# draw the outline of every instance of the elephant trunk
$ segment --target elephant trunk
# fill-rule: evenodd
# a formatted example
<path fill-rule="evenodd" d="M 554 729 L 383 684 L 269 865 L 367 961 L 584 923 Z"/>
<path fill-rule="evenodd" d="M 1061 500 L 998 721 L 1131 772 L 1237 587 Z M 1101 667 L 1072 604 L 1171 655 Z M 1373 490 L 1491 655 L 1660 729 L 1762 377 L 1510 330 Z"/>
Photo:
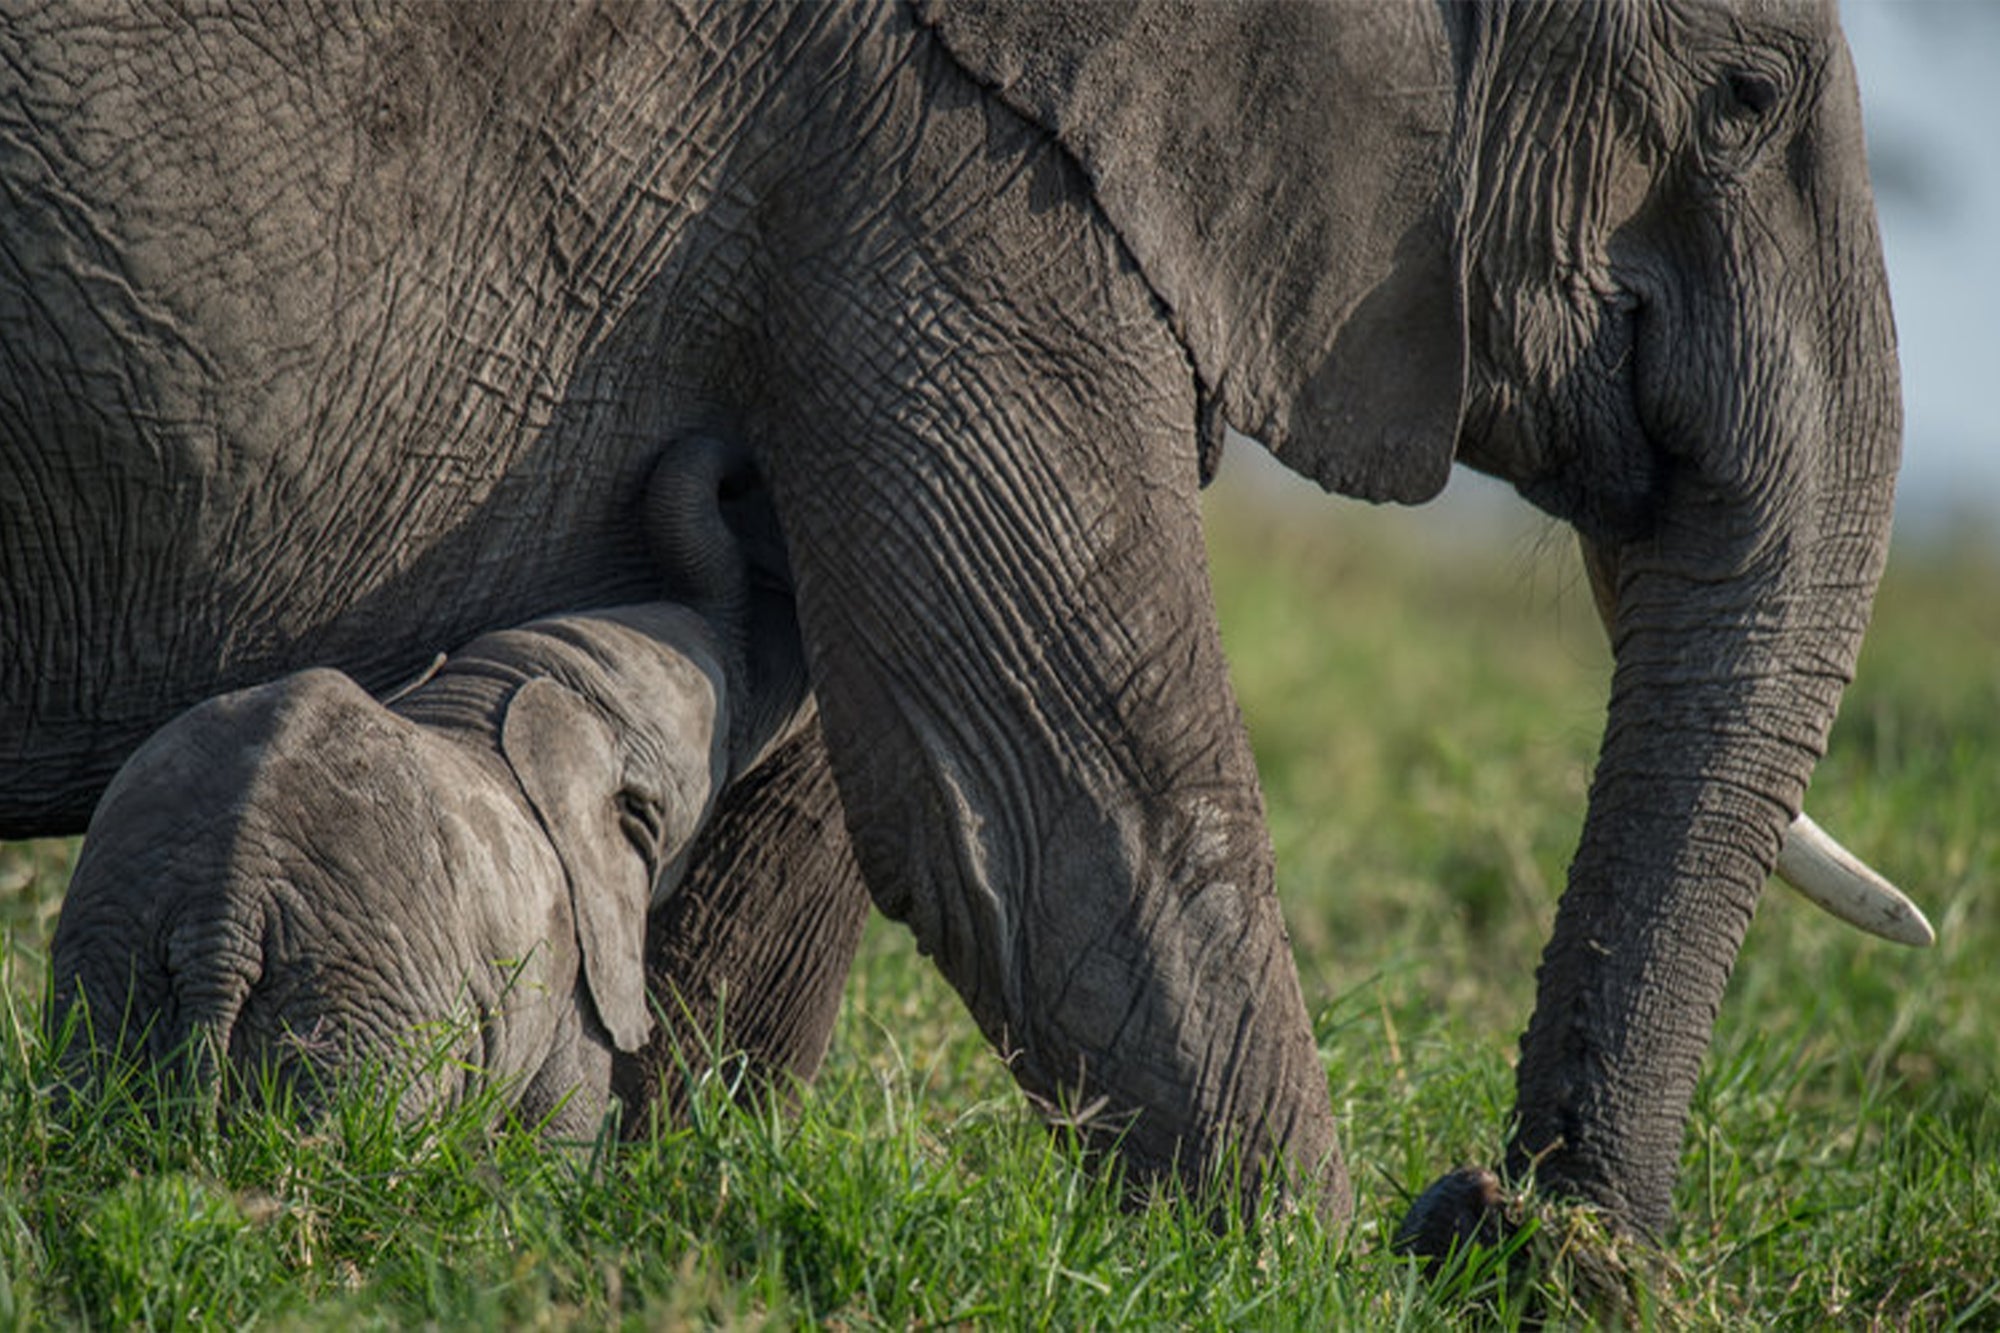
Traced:
<path fill-rule="evenodd" d="M 1541 1184 L 1589 1199 L 1648 1232 L 1658 1232 L 1671 1217 L 1671 1192 L 1687 1109 L 1731 968 L 1831 717 L 1839 684 L 1827 677 L 1744 663 L 1727 631 L 1696 634 L 1648 625 L 1622 634 L 1609 718 L 1584 831 L 1540 973 L 1540 990 L 1517 1073 L 1519 1122 L 1508 1154 L 1510 1175 L 1536 1170 Z M 1651 580 L 1634 580 L 1626 598 L 1645 602 L 1666 593 Z"/>
<path fill-rule="evenodd" d="M 1635 256 L 1649 237 L 1672 236 L 1700 260 L 1675 277 L 1632 258 L 1623 271 L 1633 286 L 1633 406 L 1658 473 L 1648 529 L 1597 535 L 1592 578 L 1610 592 L 1616 674 L 1583 833 L 1539 975 L 1538 999 L 1517 1066 L 1517 1122 L 1506 1165 L 1545 1189 L 1597 1202 L 1618 1222 L 1655 1236 L 1665 1231 L 1691 1097 L 1734 960 L 1851 678 L 1887 549 L 1901 426 L 1894 329 L 1865 170 L 1851 70 L 1836 60 L 1781 188 L 1764 179 L 1748 201 L 1691 227 L 1680 212 L 1643 216 L 1628 239 Z M 1809 220 L 1803 239 L 1773 219 Z"/>
<path fill-rule="evenodd" d="M 1605 734 L 1582 838 L 1539 974 L 1539 996 L 1517 1068 L 1517 1124 L 1506 1163 L 1511 1174 L 1596 1203 L 1623 1222 L 1655 1236 L 1665 1229 L 1690 1100 L 1727 982 L 1762 886 L 1779 856 L 1856 660 L 1886 545 L 1891 499 L 1896 427 L 1893 409 L 1878 430 L 1842 447 L 1841 474 L 1805 488 L 1817 497 L 1735 569 L 1716 569 L 1714 533 L 1740 525 L 1741 509 L 1708 496 L 1677 496 L 1659 533 L 1613 550 L 1592 550 L 1593 577 L 1616 592 L 1615 672 Z"/>
<path fill-rule="evenodd" d="M 1912 947 L 1929 947 L 1935 943 L 1936 933 L 1921 908 L 1884 876 L 1850 852 L 1802 811 L 1789 826 L 1775 869 L 1777 878 L 1816 906 L 1857 929 L 1889 941 Z M 1580 545 L 1597 609 L 1608 638 L 1616 641 L 1616 577 L 1604 552 L 1586 539 Z"/>

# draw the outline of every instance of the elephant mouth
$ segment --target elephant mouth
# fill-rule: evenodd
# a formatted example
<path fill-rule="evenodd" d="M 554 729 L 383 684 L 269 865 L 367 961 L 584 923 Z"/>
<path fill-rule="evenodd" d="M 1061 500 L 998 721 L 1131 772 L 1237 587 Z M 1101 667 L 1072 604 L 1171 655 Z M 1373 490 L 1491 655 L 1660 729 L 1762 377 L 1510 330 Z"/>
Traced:
<path fill-rule="evenodd" d="M 1604 451 L 1586 449 L 1572 462 L 1546 474 L 1516 484 L 1517 493 L 1540 510 L 1564 522 L 1590 541 L 1607 544 L 1622 544 L 1643 540 L 1655 530 L 1667 481 L 1665 463 L 1649 450 L 1623 450 L 1636 456 L 1632 464 L 1613 471 L 1590 463 L 1592 459 L 1604 456 Z"/>
<path fill-rule="evenodd" d="M 1641 300 L 1621 290 L 1607 296 L 1593 296 L 1577 322 L 1590 330 L 1561 366 L 1516 366 L 1510 376 L 1496 354 L 1485 357 L 1468 412 L 1460 461 L 1509 482 L 1528 503 L 1572 527 L 1593 545 L 1608 548 L 1644 539 L 1654 531 L 1673 481 L 1675 455 L 1649 427 L 1637 373 L 1645 307 Z M 1519 336 L 1512 331 L 1486 330 L 1508 347 Z"/>

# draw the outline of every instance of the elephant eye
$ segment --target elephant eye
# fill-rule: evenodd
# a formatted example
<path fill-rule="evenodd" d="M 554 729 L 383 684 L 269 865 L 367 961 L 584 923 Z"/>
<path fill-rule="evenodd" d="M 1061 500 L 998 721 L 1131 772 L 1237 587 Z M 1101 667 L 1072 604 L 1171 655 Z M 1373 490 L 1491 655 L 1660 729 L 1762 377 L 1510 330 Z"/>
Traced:
<path fill-rule="evenodd" d="M 1762 74 L 1746 71 L 1736 71 L 1727 75 L 1723 82 L 1723 99 L 1726 112 L 1734 116 L 1753 118 L 1761 117 L 1777 105 L 1782 96 L 1782 90 L 1775 80 Z"/>
<path fill-rule="evenodd" d="M 617 798 L 620 826 L 626 837 L 650 868 L 656 868 L 665 836 L 664 817 L 659 803 L 630 787 L 621 791 Z"/>
<path fill-rule="evenodd" d="M 1772 115 L 1786 99 L 1785 83 L 1772 75 L 1748 69 L 1738 69 L 1725 73 L 1711 90 L 1705 115 L 1704 144 L 1717 154 L 1713 163 L 1722 170 L 1742 170 L 1771 137 Z"/>

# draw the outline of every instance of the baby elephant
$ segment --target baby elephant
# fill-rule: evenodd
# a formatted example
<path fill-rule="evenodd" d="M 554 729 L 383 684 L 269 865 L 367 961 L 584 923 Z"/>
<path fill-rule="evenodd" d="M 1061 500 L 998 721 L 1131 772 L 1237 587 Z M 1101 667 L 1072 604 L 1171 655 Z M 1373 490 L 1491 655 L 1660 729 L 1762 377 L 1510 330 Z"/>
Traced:
<path fill-rule="evenodd" d="M 612 1049 L 637 1050 L 650 1031 L 642 954 L 648 905 L 675 885 L 683 857 L 727 781 L 751 759 L 731 747 L 765 746 L 802 708 L 802 673 L 759 664 L 758 679 L 789 698 L 755 708 L 765 725 L 732 724 L 727 646 L 700 614 L 661 603 L 550 618 L 476 639 L 427 680 L 385 706 L 339 671 L 315 669 L 204 702 L 167 726 L 130 758 L 96 810 L 54 939 L 55 1023 L 80 1001 L 90 1023 L 71 1046 L 161 1065 L 179 1051 L 224 1088 L 274 1074 L 310 1109 L 343 1074 L 367 1066 L 413 1069 L 404 1112 L 457 1098 L 484 1080 L 504 1080 L 521 1112 L 562 1134 L 591 1132 L 608 1106 Z"/>
<path fill-rule="evenodd" d="M 727 646 L 707 619 L 679 605 L 660 603 L 550 618 L 476 639 L 428 679 L 385 706 L 339 671 L 314 669 L 210 700 L 176 719 L 131 757 L 96 810 L 54 940 L 56 1023 L 80 1000 L 91 1025 L 71 1045 L 159 1065 L 179 1051 L 224 1088 L 274 1074 L 310 1109 L 342 1075 L 367 1065 L 412 1070 L 404 1112 L 457 1098 L 484 1080 L 504 1080 L 521 1112 L 561 1134 L 591 1133 L 608 1107 L 612 1049 L 637 1050 L 650 1030 L 642 953 L 649 902 L 673 888 L 685 853 L 728 779 L 751 758 L 731 746 L 763 745 L 802 708 L 802 672 L 761 668 L 757 677 L 789 698 L 755 708 L 767 725 L 732 725 Z"/>

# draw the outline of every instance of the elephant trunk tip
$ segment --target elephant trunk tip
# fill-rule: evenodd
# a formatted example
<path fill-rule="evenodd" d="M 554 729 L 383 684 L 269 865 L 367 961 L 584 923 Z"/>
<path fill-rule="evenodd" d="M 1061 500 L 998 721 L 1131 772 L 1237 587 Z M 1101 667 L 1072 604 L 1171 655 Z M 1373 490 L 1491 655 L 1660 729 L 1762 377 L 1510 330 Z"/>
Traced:
<path fill-rule="evenodd" d="M 1471 1245 L 1493 1246 L 1502 1242 L 1510 1229 L 1507 1194 L 1498 1176 L 1488 1168 L 1466 1167 L 1451 1172 L 1431 1184 L 1412 1202 L 1390 1245 L 1395 1253 L 1423 1258 L 1432 1269 Z"/>

